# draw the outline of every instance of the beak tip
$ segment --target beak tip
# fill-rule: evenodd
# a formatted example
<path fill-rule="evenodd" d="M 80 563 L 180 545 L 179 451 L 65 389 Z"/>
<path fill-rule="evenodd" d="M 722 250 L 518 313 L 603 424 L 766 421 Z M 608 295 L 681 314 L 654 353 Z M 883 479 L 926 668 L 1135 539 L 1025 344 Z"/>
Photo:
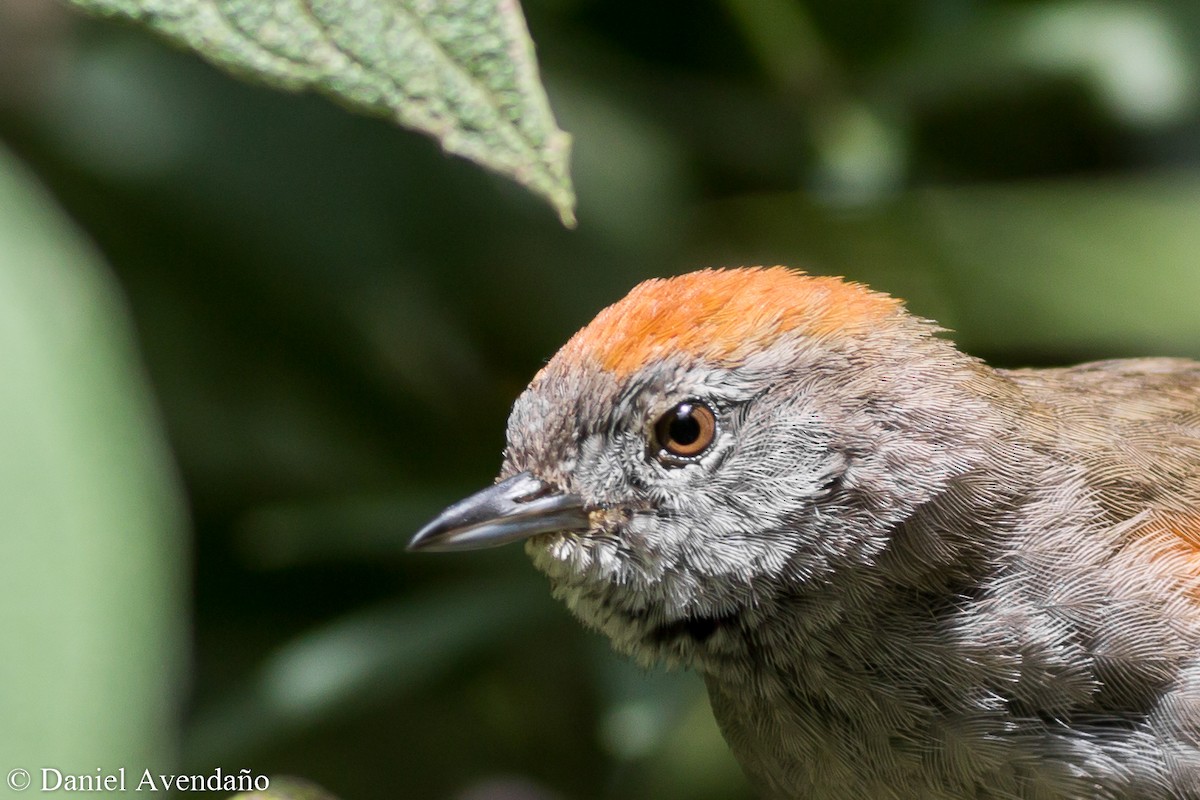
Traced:
<path fill-rule="evenodd" d="M 431 543 L 436 540 L 436 532 L 434 523 L 430 523 L 418 530 L 411 538 L 405 546 L 405 552 L 419 552 L 428 550 Z"/>
<path fill-rule="evenodd" d="M 580 530 L 588 525 L 582 501 L 576 494 L 546 493 L 547 485 L 526 471 L 522 472 L 483 490 L 451 506 L 415 533 L 405 548 L 407 552 L 471 550 L 492 547 L 528 538 L 539 533 L 558 530 Z"/>

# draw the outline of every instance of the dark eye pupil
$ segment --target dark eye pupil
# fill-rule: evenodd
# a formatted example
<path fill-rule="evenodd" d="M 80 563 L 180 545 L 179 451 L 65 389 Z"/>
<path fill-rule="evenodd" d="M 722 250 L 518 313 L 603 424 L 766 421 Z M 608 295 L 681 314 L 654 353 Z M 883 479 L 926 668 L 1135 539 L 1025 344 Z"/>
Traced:
<path fill-rule="evenodd" d="M 703 454 L 713 442 L 717 431 L 717 422 L 712 408 L 701 402 L 684 402 L 676 405 L 661 416 L 655 424 L 650 444 L 657 449 L 655 456 L 667 466 L 674 467 L 687 463 Z"/>
<path fill-rule="evenodd" d="M 671 441 L 685 446 L 693 444 L 700 438 L 702 430 L 700 424 L 692 414 L 692 407 L 688 405 L 682 405 L 677 410 L 668 427 L 669 436 Z"/>

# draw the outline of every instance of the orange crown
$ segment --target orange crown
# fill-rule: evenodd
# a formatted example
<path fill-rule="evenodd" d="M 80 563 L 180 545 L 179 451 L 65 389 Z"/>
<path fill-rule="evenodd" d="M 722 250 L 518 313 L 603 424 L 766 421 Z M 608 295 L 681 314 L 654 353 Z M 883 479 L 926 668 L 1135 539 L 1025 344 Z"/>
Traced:
<path fill-rule="evenodd" d="M 648 280 L 636 286 L 623 299 L 601 311 L 593 321 L 573 336 L 557 356 L 572 362 L 596 361 L 603 369 L 625 377 L 654 361 L 681 353 L 722 365 L 737 363 L 750 353 L 765 348 L 786 333 L 822 337 L 865 328 L 901 309 L 901 301 L 858 284 L 831 277 L 811 276 L 782 267 L 723 269 L 708 269 L 672 278 Z"/>

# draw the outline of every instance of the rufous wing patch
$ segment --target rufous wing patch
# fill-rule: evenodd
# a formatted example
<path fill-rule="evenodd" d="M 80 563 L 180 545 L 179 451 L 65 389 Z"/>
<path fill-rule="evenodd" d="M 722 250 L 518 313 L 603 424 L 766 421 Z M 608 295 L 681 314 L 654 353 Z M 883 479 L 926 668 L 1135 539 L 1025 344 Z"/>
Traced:
<path fill-rule="evenodd" d="M 817 338 L 863 328 L 900 311 L 901 301 L 858 284 L 831 277 L 812 276 L 782 267 L 753 267 L 699 271 L 672 278 L 648 280 L 638 285 L 621 300 L 601 311 L 595 319 L 568 341 L 555 358 L 575 362 L 592 362 L 622 378 L 650 363 L 680 353 L 721 365 L 735 365 L 751 352 L 765 348 L 788 331 Z"/>
<path fill-rule="evenodd" d="M 1200 603 L 1200 511 L 1170 511 L 1154 510 L 1143 523 L 1132 530 L 1129 544 L 1121 551 L 1127 562 L 1122 568 L 1137 570 L 1142 569 L 1169 577 L 1178 593 Z"/>

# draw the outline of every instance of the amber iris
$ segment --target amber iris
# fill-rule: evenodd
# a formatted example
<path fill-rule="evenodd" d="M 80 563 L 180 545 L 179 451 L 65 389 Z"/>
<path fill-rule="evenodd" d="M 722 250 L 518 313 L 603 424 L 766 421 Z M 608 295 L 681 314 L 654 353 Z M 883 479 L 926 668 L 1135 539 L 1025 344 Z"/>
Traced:
<path fill-rule="evenodd" d="M 662 416 L 655 425 L 654 431 L 657 444 L 660 449 L 660 455 L 669 459 L 689 459 L 700 455 L 712 444 L 716 434 L 716 418 L 714 412 L 705 404 L 695 401 L 686 401 L 675 406 Z"/>

